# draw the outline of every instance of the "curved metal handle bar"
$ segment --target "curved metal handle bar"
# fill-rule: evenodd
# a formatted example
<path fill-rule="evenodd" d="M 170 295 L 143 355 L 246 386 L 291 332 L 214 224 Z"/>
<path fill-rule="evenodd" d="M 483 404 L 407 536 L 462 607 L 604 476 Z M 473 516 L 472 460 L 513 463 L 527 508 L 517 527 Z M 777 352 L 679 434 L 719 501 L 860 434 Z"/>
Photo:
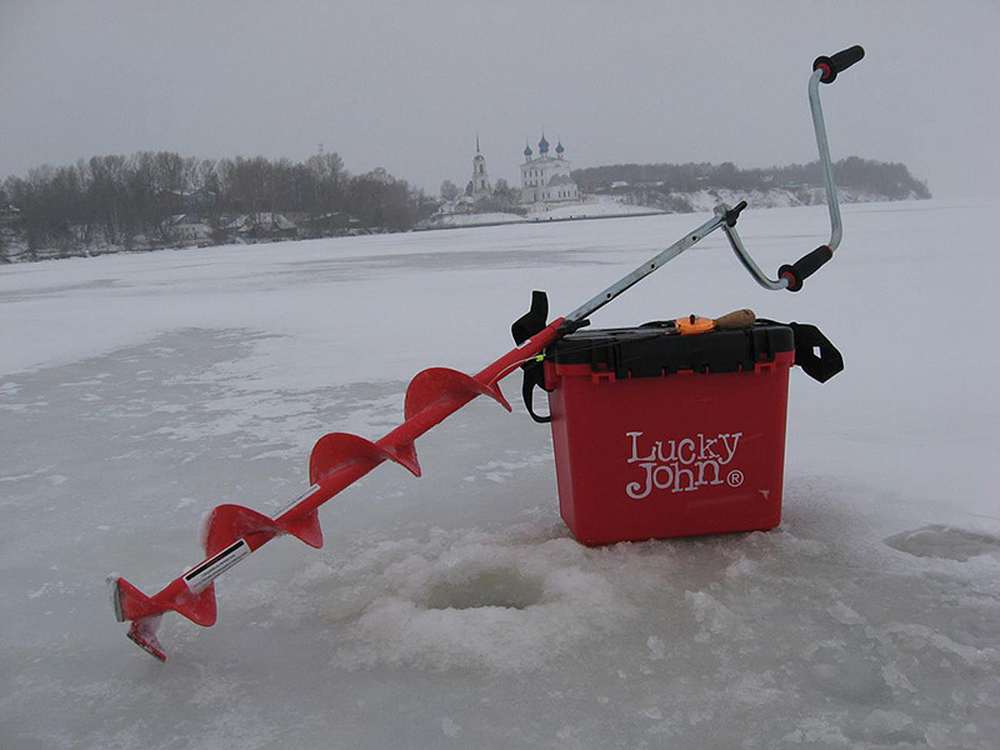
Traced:
<path fill-rule="evenodd" d="M 819 162 L 822 172 L 831 226 L 831 234 L 827 245 L 830 249 L 831 253 L 837 249 L 842 239 L 842 222 L 834 180 L 833 169 L 820 99 L 819 86 L 823 74 L 822 70 L 817 70 L 812 73 L 809 82 L 808 93 L 819 158 Z M 789 286 L 788 278 L 771 279 L 763 273 L 748 252 L 734 226 L 722 225 L 723 229 L 735 254 L 745 268 L 762 287 L 771 290 L 782 290 Z M 719 217 L 729 209 L 724 203 L 716 208 L 716 213 Z"/>
<path fill-rule="evenodd" d="M 789 284 L 788 279 L 783 277 L 772 281 L 758 266 L 748 252 L 736 230 L 735 226 L 731 227 L 725 224 L 722 227 L 736 256 L 744 267 L 760 285 L 769 290 L 784 290 Z M 721 204 L 715 209 L 717 214 L 729 210 L 725 204 Z"/>
<path fill-rule="evenodd" d="M 831 235 L 828 244 L 832 252 L 836 250 L 842 240 L 842 224 L 838 200 L 835 187 L 832 165 L 819 92 L 819 86 L 822 76 L 822 70 L 815 70 L 810 78 L 808 93 L 819 157 L 820 165 L 823 172 L 824 182 L 831 224 Z"/>

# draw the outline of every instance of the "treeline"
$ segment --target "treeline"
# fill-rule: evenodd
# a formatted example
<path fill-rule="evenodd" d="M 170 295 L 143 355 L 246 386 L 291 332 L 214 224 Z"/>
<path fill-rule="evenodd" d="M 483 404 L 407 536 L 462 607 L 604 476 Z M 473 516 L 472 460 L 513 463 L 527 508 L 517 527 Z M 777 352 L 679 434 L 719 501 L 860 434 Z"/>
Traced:
<path fill-rule="evenodd" d="M 316 237 L 350 233 L 406 230 L 434 211 L 438 203 L 380 168 L 360 175 L 349 175 L 336 152 L 319 153 L 302 162 L 255 157 L 215 160 L 184 157 L 172 152 L 141 152 L 128 157 L 119 155 L 97 156 L 72 166 L 36 168 L 23 177 L 8 177 L 0 187 L 0 261 L 11 254 L 15 245 L 29 257 L 82 254 L 109 249 L 149 249 L 186 244 L 214 244 L 236 240 L 253 241 L 292 237 Z"/>
<path fill-rule="evenodd" d="M 779 167 L 740 169 L 730 162 L 717 165 L 706 163 L 668 164 L 627 164 L 573 170 L 573 177 L 582 191 L 594 193 L 609 192 L 615 189 L 635 188 L 662 193 L 691 193 L 704 189 L 727 189 L 743 191 L 779 189 L 794 190 L 822 185 L 821 165 L 817 162 Z M 904 164 L 882 162 L 854 157 L 849 157 L 834 164 L 834 171 L 837 187 L 866 191 L 892 200 L 932 197 L 925 182 L 916 180 Z"/>

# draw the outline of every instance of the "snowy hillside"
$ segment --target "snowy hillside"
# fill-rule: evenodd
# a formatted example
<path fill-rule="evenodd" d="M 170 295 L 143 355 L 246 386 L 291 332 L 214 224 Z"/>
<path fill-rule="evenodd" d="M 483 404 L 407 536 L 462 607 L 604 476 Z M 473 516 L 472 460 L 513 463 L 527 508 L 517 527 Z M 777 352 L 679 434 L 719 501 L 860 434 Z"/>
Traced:
<path fill-rule="evenodd" d="M 543 203 L 530 207 L 526 214 L 496 212 L 480 213 L 459 213 L 448 211 L 439 212 L 418 226 L 419 229 L 432 229 L 496 225 L 501 224 L 560 221 L 581 219 L 610 218 L 656 214 L 658 210 L 636 205 L 632 205 L 625 201 L 608 196 L 591 196 L 590 199 L 564 205 L 549 205 Z"/>
<path fill-rule="evenodd" d="M 0 268 L 0 565 L 0 748 L 32 748 L 996 748 L 1000 727 L 1000 484 L 997 478 L 1000 355 L 993 280 L 1000 277 L 1000 263 L 982 207 L 922 201 L 844 206 L 845 240 L 835 259 L 797 294 L 765 292 L 739 267 L 722 236 L 712 236 L 595 316 L 595 326 L 630 325 L 694 312 L 713 316 L 744 306 L 773 319 L 816 323 L 842 349 L 847 370 L 823 386 L 794 370 L 790 396 L 783 524 L 772 532 L 585 548 L 573 541 L 559 518 L 549 428 L 532 423 L 520 405 L 518 376 L 503 382 L 514 415 L 480 398 L 417 441 L 424 478 L 385 464 L 322 508 L 324 550 L 281 538 L 218 580 L 219 622 L 205 630 L 171 613 L 159 633 L 171 659 L 162 665 L 133 646 L 113 617 L 103 578 L 115 570 L 152 593 L 201 558 L 198 535 L 202 515 L 221 502 L 238 502 L 270 514 L 306 489 L 308 450 L 325 431 L 347 431 L 375 440 L 400 422 L 405 384 L 419 370 L 436 364 L 474 372 L 509 349 L 509 323 L 525 311 L 533 288 L 547 289 L 555 313 L 564 314 L 706 219 L 704 215 L 663 215 L 591 222 L 559 222 L 40 262 Z M 739 225 L 747 245 L 769 272 L 826 240 L 826 208 L 817 206 L 744 212 Z"/>
<path fill-rule="evenodd" d="M 777 188 L 747 191 L 724 189 L 701 190 L 694 192 L 673 192 L 662 194 L 661 200 L 665 206 L 681 206 L 697 211 L 711 211 L 720 200 L 733 205 L 744 199 L 749 205 L 759 208 L 793 207 L 808 205 L 826 205 L 825 189 L 818 187 L 804 187 L 796 189 Z M 888 197 L 873 190 L 837 187 L 838 200 L 843 204 L 891 202 L 899 199 Z M 911 193 L 910 198 L 915 200 L 919 197 Z"/>

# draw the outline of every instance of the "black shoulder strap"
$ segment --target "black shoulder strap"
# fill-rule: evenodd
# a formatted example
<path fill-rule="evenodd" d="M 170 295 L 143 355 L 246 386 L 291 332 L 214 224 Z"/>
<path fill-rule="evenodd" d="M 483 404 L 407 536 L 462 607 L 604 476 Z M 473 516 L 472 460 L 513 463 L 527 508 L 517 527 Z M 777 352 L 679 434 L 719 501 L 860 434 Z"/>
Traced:
<path fill-rule="evenodd" d="M 538 290 L 532 292 L 532 299 L 529 311 L 513 323 L 511 330 L 515 343 L 519 346 L 526 341 L 546 328 L 548 312 L 548 302 L 546 292 Z M 535 422 L 542 423 L 547 423 L 551 421 L 551 416 L 541 416 L 535 413 L 533 406 L 533 393 L 535 386 L 545 390 L 543 362 L 533 359 L 521 365 L 523 372 L 522 395 L 528 413 Z"/>
<path fill-rule="evenodd" d="M 536 414 L 533 408 L 533 392 L 535 387 L 539 387 L 544 391 L 550 391 L 545 387 L 544 368 L 543 361 L 533 360 L 521 366 L 523 370 L 522 396 L 527 410 L 531 418 L 537 423 L 551 423 L 551 415 L 544 416 Z"/>

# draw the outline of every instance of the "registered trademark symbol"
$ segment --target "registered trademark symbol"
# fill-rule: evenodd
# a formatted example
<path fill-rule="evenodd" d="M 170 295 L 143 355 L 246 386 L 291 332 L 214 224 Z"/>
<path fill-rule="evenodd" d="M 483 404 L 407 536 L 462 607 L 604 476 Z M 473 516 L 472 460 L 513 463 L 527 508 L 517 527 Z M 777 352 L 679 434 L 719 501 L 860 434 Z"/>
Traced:
<path fill-rule="evenodd" d="M 742 485 L 744 481 L 744 474 L 739 470 L 732 470 L 727 477 L 727 482 L 730 487 L 738 487 Z"/>

